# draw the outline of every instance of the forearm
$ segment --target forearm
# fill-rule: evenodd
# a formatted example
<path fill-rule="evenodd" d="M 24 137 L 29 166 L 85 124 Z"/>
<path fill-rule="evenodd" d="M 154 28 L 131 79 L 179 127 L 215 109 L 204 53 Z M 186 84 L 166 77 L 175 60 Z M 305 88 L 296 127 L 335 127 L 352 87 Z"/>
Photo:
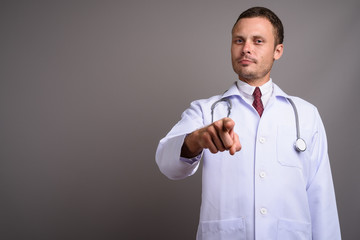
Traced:
<path fill-rule="evenodd" d="M 192 105 L 182 114 L 181 119 L 159 143 L 156 154 L 156 161 L 159 167 L 160 171 L 170 179 L 181 179 L 189 176 L 195 173 L 199 165 L 199 161 L 194 161 L 190 158 L 197 156 L 193 151 L 190 155 L 187 151 L 186 147 L 193 144 L 184 145 L 184 141 L 186 137 L 191 133 L 203 127 L 203 121 L 201 108 L 198 101 L 196 101 L 190 104 Z M 182 159 L 182 157 L 189 157 L 186 159 Z M 182 154 L 182 149 L 184 150 L 184 154 Z"/>
<path fill-rule="evenodd" d="M 316 167 L 313 168 L 312 175 L 310 179 L 309 186 L 307 190 L 309 205 L 311 213 L 313 232 L 313 239 L 315 240 L 328 239 L 341 240 L 340 228 L 333 182 L 328 154 L 326 135 L 324 127 L 319 116 L 318 121 L 318 127 L 317 134 L 314 138 L 313 149 L 311 156 L 311 160 Z"/>
<path fill-rule="evenodd" d="M 199 165 L 199 161 L 195 161 L 195 162 L 191 164 L 190 161 L 186 162 L 181 160 L 181 150 L 184 142 L 185 134 L 173 137 L 166 137 L 160 141 L 157 149 L 156 156 L 156 161 L 158 165 L 160 170 L 163 174 L 169 178 L 174 180 L 181 179 L 185 178 L 195 173 Z"/>

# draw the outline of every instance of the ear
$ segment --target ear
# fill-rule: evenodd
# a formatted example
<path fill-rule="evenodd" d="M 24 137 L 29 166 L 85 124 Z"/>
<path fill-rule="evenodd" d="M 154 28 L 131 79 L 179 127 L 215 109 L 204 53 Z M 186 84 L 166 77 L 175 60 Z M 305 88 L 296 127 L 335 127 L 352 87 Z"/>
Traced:
<path fill-rule="evenodd" d="M 274 56 L 274 60 L 276 60 L 280 59 L 281 55 L 282 57 L 283 51 L 283 44 L 279 44 L 275 47 Z"/>

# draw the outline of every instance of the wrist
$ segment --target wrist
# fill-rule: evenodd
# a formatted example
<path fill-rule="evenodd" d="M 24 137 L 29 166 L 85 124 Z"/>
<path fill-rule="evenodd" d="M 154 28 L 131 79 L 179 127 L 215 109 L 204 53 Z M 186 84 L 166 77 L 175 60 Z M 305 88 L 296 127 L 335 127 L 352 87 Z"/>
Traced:
<path fill-rule="evenodd" d="M 193 158 L 197 156 L 201 153 L 202 149 L 197 143 L 196 138 L 196 132 L 194 132 L 192 133 L 187 135 L 184 140 L 181 151 L 181 157 L 189 158 Z"/>

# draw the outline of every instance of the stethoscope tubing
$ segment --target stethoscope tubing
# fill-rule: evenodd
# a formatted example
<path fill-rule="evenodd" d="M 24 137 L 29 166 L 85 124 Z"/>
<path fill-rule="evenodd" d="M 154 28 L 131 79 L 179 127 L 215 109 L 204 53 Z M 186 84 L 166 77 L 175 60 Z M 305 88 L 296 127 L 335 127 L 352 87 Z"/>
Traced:
<path fill-rule="evenodd" d="M 211 109 L 211 122 L 213 122 L 213 116 L 214 110 L 218 103 L 222 102 L 226 102 L 228 106 L 228 110 L 227 117 L 229 117 L 231 113 L 232 105 L 232 103 L 230 99 L 228 98 L 222 98 L 218 100 L 212 104 Z"/>
<path fill-rule="evenodd" d="M 295 149 L 299 152 L 304 152 L 306 149 L 307 148 L 306 143 L 301 137 L 300 133 L 299 118 L 297 109 L 295 104 L 291 98 L 285 98 L 288 100 L 292 107 L 294 111 L 296 126 L 296 140 L 294 145 Z M 214 102 L 211 106 L 211 122 L 213 122 L 213 118 L 214 110 L 219 102 L 226 102 L 227 104 L 228 110 L 227 117 L 229 117 L 231 113 L 232 106 L 232 102 L 231 101 L 228 97 L 224 97 Z"/>

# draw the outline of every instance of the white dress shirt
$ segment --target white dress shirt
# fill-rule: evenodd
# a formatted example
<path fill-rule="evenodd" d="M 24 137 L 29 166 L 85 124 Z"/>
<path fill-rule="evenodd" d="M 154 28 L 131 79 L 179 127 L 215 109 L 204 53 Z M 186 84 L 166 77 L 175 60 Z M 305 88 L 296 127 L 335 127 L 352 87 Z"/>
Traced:
<path fill-rule="evenodd" d="M 236 80 L 238 81 L 236 83 L 239 90 L 239 94 L 248 104 L 252 105 L 254 99 L 253 94 L 255 87 L 248 84 L 247 83 L 240 80 Z M 273 91 L 273 83 L 271 77 L 270 80 L 263 85 L 259 87 L 262 94 L 261 99 L 264 107 L 266 107 L 267 104 Z"/>

